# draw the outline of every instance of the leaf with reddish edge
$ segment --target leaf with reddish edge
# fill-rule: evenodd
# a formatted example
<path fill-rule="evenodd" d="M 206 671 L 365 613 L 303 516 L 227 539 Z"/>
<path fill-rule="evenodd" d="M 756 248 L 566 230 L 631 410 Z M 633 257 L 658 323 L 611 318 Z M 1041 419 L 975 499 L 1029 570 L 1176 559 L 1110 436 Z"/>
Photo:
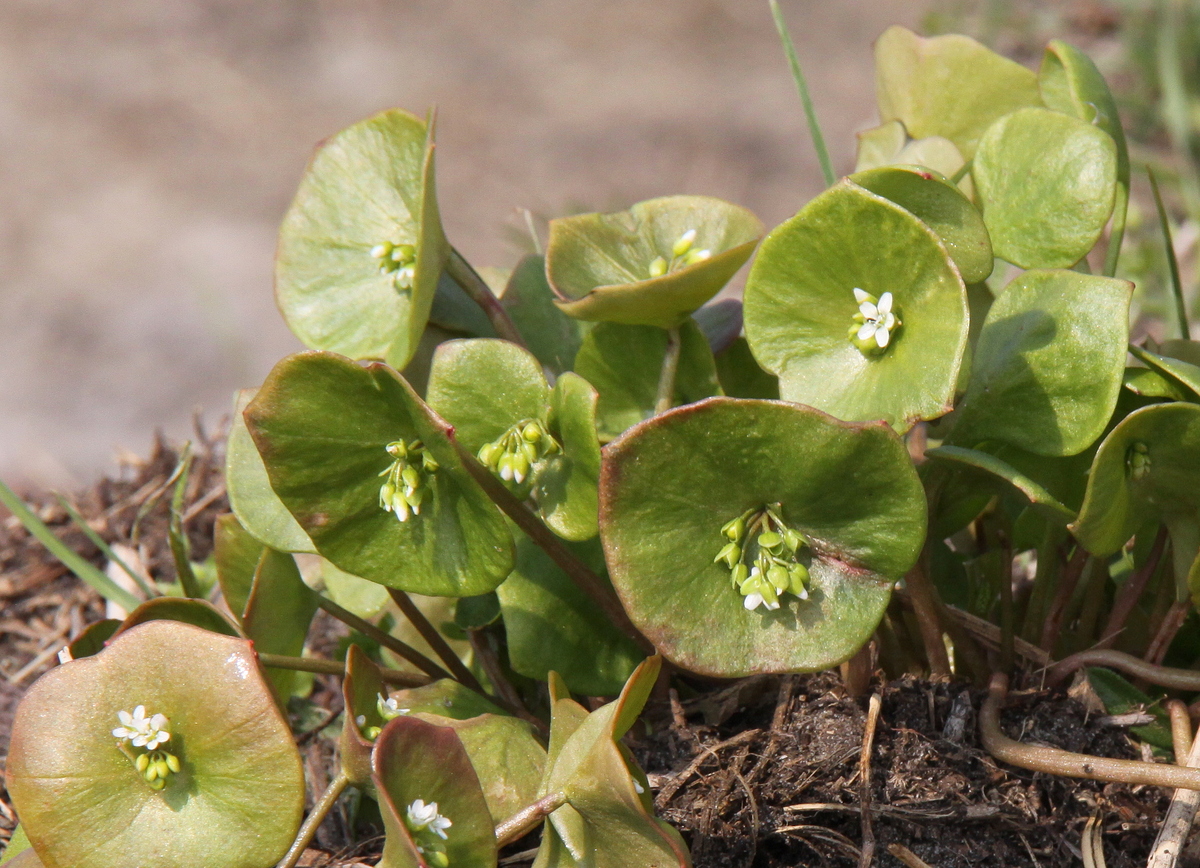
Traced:
<path fill-rule="evenodd" d="M 123 631 L 99 654 L 64 664 L 38 679 L 17 710 L 7 765 L 7 785 L 30 840 L 46 868 L 172 868 L 182 865 L 202 865 L 206 868 L 261 868 L 276 863 L 291 842 L 300 824 L 305 790 L 300 758 L 286 721 L 280 715 L 249 642 L 173 621 L 154 620 Z M 148 786 L 112 734 L 119 712 L 139 705 L 170 720 L 169 748 L 183 764 L 160 792 Z"/>
<path fill-rule="evenodd" d="M 891 585 L 914 564 L 927 530 L 925 494 L 902 441 L 885 424 L 842 422 L 809 407 L 773 401 L 715 398 L 670 411 L 635 427 L 606 448 L 601 480 L 601 534 L 612 581 L 630 618 L 669 660 L 691 671 L 725 678 L 764 672 L 815 671 L 848 659 L 871 636 L 890 598 Z M 811 558 L 809 600 L 786 594 L 778 611 L 745 610 L 743 594 L 731 584 L 730 568 L 713 560 L 727 541 L 721 528 L 747 511 L 778 503 L 784 522 L 807 538 Z"/>
<path fill-rule="evenodd" d="M 497 850 L 493 824 L 480 783 L 461 741 L 453 729 L 434 725 L 409 716 L 401 716 L 388 723 L 378 737 L 372 757 L 373 778 L 387 835 L 380 866 L 384 868 L 426 868 L 429 864 L 420 854 L 405 821 L 407 810 L 417 799 L 437 805 L 437 812 L 453 824 L 446 830 L 445 851 L 450 866 L 488 868 L 497 864 Z"/>
<path fill-rule="evenodd" d="M 379 669 L 358 645 L 350 644 L 346 660 L 346 673 L 342 685 L 344 705 L 343 728 L 339 742 L 339 751 L 342 770 L 352 784 L 362 787 L 371 786 L 371 753 L 374 742 L 363 735 L 363 730 L 368 727 L 382 727 L 385 722 L 378 709 L 378 699 L 387 694 Z"/>
<path fill-rule="evenodd" d="M 192 625 L 208 631 L 238 638 L 246 638 L 246 633 L 224 613 L 207 601 L 172 597 L 159 597 L 142 604 L 128 615 L 114 634 L 114 638 L 141 624 L 157 620 L 178 622 Z"/>

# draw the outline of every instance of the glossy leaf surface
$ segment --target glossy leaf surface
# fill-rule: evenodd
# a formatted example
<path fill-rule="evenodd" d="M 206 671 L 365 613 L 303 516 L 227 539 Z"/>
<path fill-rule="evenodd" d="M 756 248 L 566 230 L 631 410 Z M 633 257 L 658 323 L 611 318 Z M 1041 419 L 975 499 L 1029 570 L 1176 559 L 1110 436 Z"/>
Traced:
<path fill-rule="evenodd" d="M 970 382 L 950 438 L 956 445 L 973 446 L 985 440 L 999 440 L 1041 455 L 1062 456 L 1078 453 L 1097 440 L 1111 417 L 1121 388 L 1128 335 L 1128 309 L 1133 285 L 1126 281 L 1061 270 L 1035 270 L 1019 275 L 991 305 L 974 353 Z"/>
<path fill-rule="evenodd" d="M 276 491 L 324 557 L 346 572 L 402 590 L 449 596 L 471 596 L 492 590 L 512 569 L 511 538 L 501 515 L 465 472 L 448 437 L 446 423 L 434 414 L 395 372 L 381 364 L 364 367 L 333 353 L 301 353 L 279 362 L 248 409 L 246 417 Z M 386 447 L 390 442 L 419 440 L 439 464 L 426 483 L 431 490 L 420 513 L 403 522 L 380 506 L 381 477 L 394 461 Z"/>
<path fill-rule="evenodd" d="M 1032 71 L 990 50 L 975 40 L 961 35 L 944 35 L 924 39 L 904 27 L 894 26 L 887 29 L 875 43 L 876 88 L 880 117 L 883 122 L 900 120 L 914 139 L 939 135 L 951 140 L 967 159 L 972 157 L 980 138 L 994 121 L 1022 107 L 1041 105 L 1037 77 Z"/>
<path fill-rule="evenodd" d="M 745 335 L 759 364 L 779 377 L 781 396 L 851 421 L 885 420 L 900 431 L 920 420 L 944 415 L 951 404 L 968 333 L 967 300 L 963 282 L 937 235 L 907 210 L 846 180 L 812 200 L 794 217 L 774 229 L 764 241 L 749 276 L 744 297 Z M 848 333 L 860 308 L 853 289 L 858 288 L 877 298 L 890 291 L 901 324 L 882 353 L 861 352 Z"/>
<path fill-rule="evenodd" d="M 292 555 L 267 549 L 263 553 L 257 565 L 242 619 L 243 630 L 259 652 L 297 657 L 302 655 L 310 624 L 318 606 L 317 596 L 303 581 Z M 276 669 L 267 674 L 283 703 L 307 675 L 293 670 Z"/>
<path fill-rule="evenodd" d="M 748 259 L 765 228 L 750 211 L 715 198 L 696 196 L 671 196 L 638 203 L 627 211 L 605 214 L 586 214 L 552 220 L 546 256 L 547 279 L 557 294 L 560 308 L 574 318 L 667 328 L 677 326 L 718 292 Z M 691 251 L 709 250 L 709 257 L 671 269 L 658 276 L 653 275 L 652 264 L 659 257 L 666 264 L 677 261 L 672 252 L 680 238 L 695 229 Z"/>
<path fill-rule="evenodd" d="M 139 626 L 115 638 L 103 652 L 53 669 L 31 688 L 17 711 L 8 761 L 8 786 L 27 834 L 48 868 L 175 868 L 180 865 L 203 865 L 209 868 L 267 868 L 282 856 L 299 826 L 305 798 L 301 761 L 287 724 L 277 710 L 249 642 L 178 623 L 157 621 Z M 183 764 L 161 792 L 148 786 L 112 735 L 119 711 L 141 705 L 170 719 L 170 749 Z"/>
<path fill-rule="evenodd" d="M 1004 117 L 988 130 L 974 159 L 973 174 L 996 256 L 1024 268 L 1066 268 L 1081 260 L 1096 243 L 1112 211 L 1116 186 L 1117 160 L 1115 144 L 1109 134 L 1087 122 L 1048 109 L 1027 108 Z"/>
<path fill-rule="evenodd" d="M 417 348 L 449 250 L 440 222 L 435 191 L 432 132 L 422 120 L 395 108 L 358 123 L 327 140 L 315 154 L 282 225 L 276 263 L 276 299 L 291 329 L 308 348 L 335 351 L 356 359 L 385 359 L 396 368 L 404 367 Z M 413 245 L 413 274 L 409 288 L 399 286 L 391 274 L 381 272 L 381 258 L 372 252 L 382 245 Z"/>
<path fill-rule="evenodd" d="M 891 584 L 913 564 L 925 533 L 924 493 L 901 440 L 883 424 L 845 424 L 813 409 L 784 403 L 716 398 L 672 411 L 640 425 L 607 447 L 601 481 L 601 533 L 613 583 L 632 620 L 666 657 L 688 670 L 730 678 L 760 672 L 810 671 L 831 666 L 851 656 L 875 629 L 889 598 Z M 809 600 L 786 596 L 781 610 L 746 610 L 724 564 L 713 560 L 726 541 L 721 527 L 746 511 L 779 503 L 785 521 L 809 540 L 811 552 Z"/>
<path fill-rule="evenodd" d="M 993 455 L 985 452 L 946 445 L 925 452 L 927 457 L 959 464 L 981 470 L 1009 484 L 1023 495 L 1049 519 L 1062 523 L 1069 522 L 1076 517 L 1075 512 L 1058 501 L 1049 491 L 1014 467 Z"/>

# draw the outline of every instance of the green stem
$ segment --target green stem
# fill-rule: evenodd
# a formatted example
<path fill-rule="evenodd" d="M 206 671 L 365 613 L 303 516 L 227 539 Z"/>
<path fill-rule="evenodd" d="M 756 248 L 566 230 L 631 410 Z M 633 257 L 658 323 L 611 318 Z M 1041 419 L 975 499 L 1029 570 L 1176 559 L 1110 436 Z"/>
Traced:
<path fill-rule="evenodd" d="M 831 186 L 835 183 L 836 177 L 805 79 L 800 66 L 796 50 L 787 28 L 786 22 L 776 0 L 770 0 L 770 5 L 775 24 L 791 69 L 792 75 L 800 95 L 812 141 L 821 167 L 826 185 Z"/>
<path fill-rule="evenodd" d="M 483 687 L 424 614 L 416 605 L 406 592 L 392 588 L 388 588 L 389 595 L 402 613 L 453 674 L 460 683 L 478 692 L 483 693 Z"/>
<path fill-rule="evenodd" d="M 681 335 L 678 327 L 667 329 L 668 338 L 659 379 L 655 407 L 655 414 L 662 414 L 674 406 L 675 388 L 676 377 L 681 353 Z"/>
<path fill-rule="evenodd" d="M 340 770 L 338 775 L 333 779 L 311 811 L 300 829 L 296 838 L 282 861 L 278 864 L 277 868 L 295 868 L 302 854 L 312 840 L 318 828 L 330 811 L 349 783 L 349 778 Z"/>
<path fill-rule="evenodd" d="M 966 161 L 953 175 L 950 180 L 955 184 L 959 184 L 966 175 L 971 172 L 973 165 L 973 158 Z"/>
<path fill-rule="evenodd" d="M 547 816 L 567 802 L 563 792 L 556 792 L 540 799 L 536 802 L 522 809 L 496 825 L 495 832 L 497 847 L 500 848 L 517 840 L 525 835 Z"/>
<path fill-rule="evenodd" d="M 615 627 L 647 654 L 655 653 L 654 646 L 634 625 L 609 586 L 595 573 L 569 550 L 524 503 L 517 499 L 474 455 L 455 439 L 453 443 L 465 468 L 494 503 L 537 545 L 556 563 L 579 588 L 605 615 Z"/>
<path fill-rule="evenodd" d="M 507 312 L 485 281 L 456 249 L 452 248 L 446 267 L 446 272 L 482 310 L 491 323 L 498 336 L 522 347 L 527 348 L 526 344 Z"/>
<path fill-rule="evenodd" d="M 341 676 L 345 674 L 345 666 L 335 661 L 307 657 L 303 658 L 257 652 L 260 663 L 267 667 Z M 379 668 L 383 682 L 400 687 L 418 687 L 431 683 L 428 677 L 398 670 Z"/>
<path fill-rule="evenodd" d="M 1150 181 L 1160 224 L 1163 235 L 1169 273 L 1173 292 L 1178 326 L 1181 337 L 1185 340 L 1190 340 L 1190 330 L 1178 263 L 1173 244 L 1169 218 L 1166 212 L 1157 181 L 1152 168 L 1146 167 Z"/>
<path fill-rule="evenodd" d="M 417 650 L 400 640 L 328 599 L 318 595 L 317 599 L 319 607 L 326 612 L 411 663 L 434 679 L 451 678 L 450 674 Z"/>
<path fill-rule="evenodd" d="M 1127 178 L 1123 183 L 1119 179 L 1115 196 L 1112 223 L 1106 254 L 1103 274 L 1111 278 L 1115 275 L 1121 251 L 1127 221 L 1129 197 L 1129 182 Z"/>

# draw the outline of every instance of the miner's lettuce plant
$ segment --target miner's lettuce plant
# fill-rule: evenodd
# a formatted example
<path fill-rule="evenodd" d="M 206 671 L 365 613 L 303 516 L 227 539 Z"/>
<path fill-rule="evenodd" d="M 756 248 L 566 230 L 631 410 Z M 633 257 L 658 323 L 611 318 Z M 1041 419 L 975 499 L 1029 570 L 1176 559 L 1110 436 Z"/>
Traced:
<path fill-rule="evenodd" d="M 1053 41 L 1036 73 L 958 35 L 930 39 L 893 27 L 875 45 L 880 125 L 859 135 L 857 166 L 770 232 L 745 208 L 700 195 L 656 198 L 619 212 L 553 219 L 545 252 L 486 282 L 445 237 L 435 191 L 433 119 L 387 110 L 332 137 L 318 149 L 281 228 L 275 294 L 288 325 L 310 349 L 280 361 L 261 386 L 238 394 L 228 443 L 227 484 L 232 512 L 216 524 L 218 601 L 160 596 L 73 639 L 64 664 L 36 683 L 18 709 L 6 774 L 30 848 L 11 863 L 64 868 L 293 865 L 347 787 L 374 801 L 386 833 L 382 866 L 496 866 L 500 848 L 541 827 L 536 868 L 690 864 L 682 836 L 655 816 L 650 784 L 623 741 L 654 689 L 673 680 L 814 671 L 845 663 L 850 685 L 873 643 L 886 672 L 952 673 L 977 678 L 1011 666 L 1017 637 L 1058 658 L 1098 641 L 1128 652 L 1167 647 L 1200 590 L 1200 344 L 1185 339 L 1129 348 L 1130 283 L 1115 276 L 1132 169 L 1113 99 L 1091 60 L 1067 44 Z M 301 824 L 305 785 L 285 713 L 302 708 L 314 672 L 343 677 L 338 770 Z M 316 611 L 344 619 L 356 633 L 343 662 L 304 654 Z M 964 627 L 963 613 L 1001 623 L 994 648 Z M 720 293 L 753 254 L 742 301 Z M 1016 556 L 1037 567 L 1013 597 Z M 618 697 L 590 711 L 572 696 Z"/>

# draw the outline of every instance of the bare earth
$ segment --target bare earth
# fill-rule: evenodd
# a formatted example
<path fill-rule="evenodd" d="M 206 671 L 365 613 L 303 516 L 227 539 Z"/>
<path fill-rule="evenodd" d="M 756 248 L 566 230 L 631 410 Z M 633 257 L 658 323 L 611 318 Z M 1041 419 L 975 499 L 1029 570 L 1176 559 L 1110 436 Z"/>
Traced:
<path fill-rule="evenodd" d="M 438 108 L 439 186 L 445 223 L 453 241 L 477 265 L 511 266 L 520 251 L 518 207 L 548 218 L 573 209 L 604 209 L 667 193 L 711 193 L 754 209 L 770 226 L 792 214 L 822 186 L 801 113 L 765 0 L 493 0 L 338 0 L 279 0 L 263 4 L 231 0 L 6 0 L 0 7 L 0 475 L 11 483 L 78 487 L 109 467 L 119 447 L 143 455 L 157 426 L 175 437 L 188 437 L 195 409 L 213 423 L 227 413 L 233 389 L 258 384 L 278 358 L 299 348 L 274 309 L 270 282 L 275 231 L 313 146 L 323 137 L 384 107 Z M 854 131 L 873 122 L 871 41 L 891 22 L 916 26 L 925 4 L 892 0 L 783 0 L 839 171 L 851 167 Z"/>

